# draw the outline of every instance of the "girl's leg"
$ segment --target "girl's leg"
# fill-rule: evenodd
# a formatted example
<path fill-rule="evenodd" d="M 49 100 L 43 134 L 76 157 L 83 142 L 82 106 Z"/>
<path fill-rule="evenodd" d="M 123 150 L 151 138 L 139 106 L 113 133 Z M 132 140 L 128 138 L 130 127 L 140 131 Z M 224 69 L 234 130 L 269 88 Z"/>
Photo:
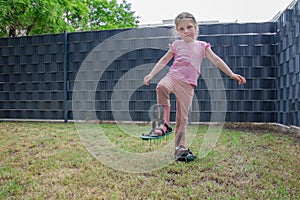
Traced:
<path fill-rule="evenodd" d="M 165 122 L 169 127 L 170 125 L 170 94 L 172 91 L 172 79 L 171 79 L 167 76 L 166 76 L 159 82 L 156 89 L 157 97 L 157 101 L 159 105 L 163 106 L 164 110 L 164 114 L 163 118 Z M 158 135 L 162 135 L 162 131 L 158 129 L 159 130 L 155 130 L 156 134 Z M 166 132 L 167 131 L 167 127 L 166 126 L 162 126 L 164 127 L 160 127 Z"/>
<path fill-rule="evenodd" d="M 186 130 L 188 119 L 188 115 L 189 111 L 192 101 L 194 92 L 194 88 L 191 86 L 186 84 L 186 87 L 177 87 L 176 94 L 175 92 L 176 98 L 176 121 L 175 140 L 175 147 L 178 146 L 184 146 L 185 144 L 185 138 Z"/>

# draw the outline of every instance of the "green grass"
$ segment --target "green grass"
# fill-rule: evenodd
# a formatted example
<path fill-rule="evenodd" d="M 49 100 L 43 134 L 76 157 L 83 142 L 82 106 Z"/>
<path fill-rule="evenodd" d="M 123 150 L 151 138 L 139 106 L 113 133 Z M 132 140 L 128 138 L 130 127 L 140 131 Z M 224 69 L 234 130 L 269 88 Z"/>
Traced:
<path fill-rule="evenodd" d="M 190 163 L 173 163 L 155 171 L 140 173 L 128 173 L 116 170 L 104 164 L 91 155 L 81 141 L 74 124 L 42 123 L 0 122 L 0 199 L 300 199 L 300 182 L 299 178 L 300 170 L 300 143 L 299 138 L 270 131 L 253 132 L 224 129 L 215 147 L 207 156 Z M 125 125 L 119 126 L 112 124 L 104 124 L 100 125 L 92 125 L 91 131 L 100 126 L 109 140 L 118 147 L 132 153 L 139 153 L 162 149 L 165 145 L 171 142 L 174 136 L 170 136 L 168 139 L 150 143 L 141 140 L 137 137 L 141 131 L 147 131 L 149 127 L 141 125 Z M 206 126 L 192 126 L 188 128 L 188 133 L 197 133 L 190 147 L 194 153 L 199 154 L 199 146 L 202 142 L 207 129 Z M 125 134 L 123 130 L 131 130 L 131 134 Z"/>

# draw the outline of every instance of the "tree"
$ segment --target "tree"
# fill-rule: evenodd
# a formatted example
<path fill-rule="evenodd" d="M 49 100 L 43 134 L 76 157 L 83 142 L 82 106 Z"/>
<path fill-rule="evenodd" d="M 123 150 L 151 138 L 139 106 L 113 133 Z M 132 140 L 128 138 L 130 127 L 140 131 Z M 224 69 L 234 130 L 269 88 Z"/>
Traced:
<path fill-rule="evenodd" d="M 60 33 L 66 30 L 70 32 L 79 31 L 96 30 L 137 27 L 138 22 L 138 17 L 134 16 L 134 12 L 130 10 L 132 5 L 123 0 L 123 2 L 118 4 L 116 0 L 0 0 L 0 36 L 3 37 L 11 36 L 13 37 L 17 36 L 54 33 Z"/>
<path fill-rule="evenodd" d="M 90 0 L 89 3 L 90 16 L 89 17 L 89 29 L 92 30 L 99 29 L 100 26 L 103 29 L 127 28 L 129 28 L 135 26 L 138 22 L 136 18 L 132 17 L 134 14 L 134 12 L 130 11 L 131 7 L 131 5 L 126 3 L 127 2 L 123 0 L 123 2 L 119 6 L 116 2 L 116 0 L 107 1 L 95 0 L 97 1 Z"/>

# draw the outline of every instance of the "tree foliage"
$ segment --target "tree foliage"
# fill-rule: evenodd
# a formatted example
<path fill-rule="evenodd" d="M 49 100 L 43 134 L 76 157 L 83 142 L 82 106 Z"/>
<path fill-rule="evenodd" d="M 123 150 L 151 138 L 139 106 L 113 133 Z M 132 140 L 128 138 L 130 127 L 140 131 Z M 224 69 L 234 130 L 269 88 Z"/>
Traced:
<path fill-rule="evenodd" d="M 66 30 L 70 32 L 79 31 L 97 30 L 123 28 L 129 28 L 136 27 L 138 23 L 138 18 L 132 10 L 131 12 L 131 5 L 124 0 L 120 4 L 115 0 L 0 0 L 0 37 L 31 35 L 39 34 L 60 33 Z"/>

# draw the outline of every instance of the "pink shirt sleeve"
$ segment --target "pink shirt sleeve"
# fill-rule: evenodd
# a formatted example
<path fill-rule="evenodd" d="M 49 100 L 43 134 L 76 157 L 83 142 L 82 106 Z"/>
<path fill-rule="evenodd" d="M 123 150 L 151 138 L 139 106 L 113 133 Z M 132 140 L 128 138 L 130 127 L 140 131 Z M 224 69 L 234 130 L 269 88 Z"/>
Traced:
<path fill-rule="evenodd" d="M 169 47 L 173 53 L 174 54 L 176 54 L 176 49 L 175 51 L 176 47 L 176 41 L 175 41 L 171 44 L 169 44 Z"/>
<path fill-rule="evenodd" d="M 211 47 L 210 43 L 205 42 L 201 41 L 201 45 L 203 49 L 203 56 L 202 54 L 203 58 L 207 57 L 205 55 L 205 51 L 206 49 Z"/>
<path fill-rule="evenodd" d="M 210 43 L 206 43 L 205 48 L 206 50 L 206 48 L 210 48 L 211 47 Z"/>

